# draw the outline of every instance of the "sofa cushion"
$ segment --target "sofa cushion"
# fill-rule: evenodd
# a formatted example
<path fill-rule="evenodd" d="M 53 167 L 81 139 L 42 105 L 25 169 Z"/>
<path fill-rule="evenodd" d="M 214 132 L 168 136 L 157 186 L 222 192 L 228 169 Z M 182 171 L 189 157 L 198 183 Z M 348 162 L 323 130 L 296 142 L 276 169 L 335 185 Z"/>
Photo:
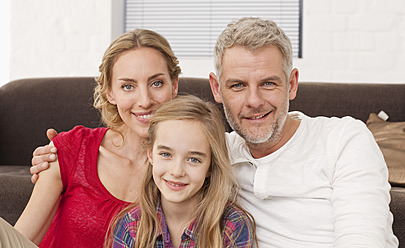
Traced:
<path fill-rule="evenodd" d="M 383 154 L 387 164 L 389 171 L 389 182 L 394 185 L 405 185 L 405 122 L 389 122 L 385 121 L 378 117 L 375 113 L 371 113 L 367 121 L 367 126 L 373 134 L 375 139 L 381 150 Z"/>
<path fill-rule="evenodd" d="M 26 166 L 8 165 L 2 165 L 0 168 L 0 209 L 1 217 L 12 225 L 14 225 L 24 209 L 30 197 L 34 184 L 31 183 L 30 179 L 31 175 L 29 169 L 30 168 Z"/>

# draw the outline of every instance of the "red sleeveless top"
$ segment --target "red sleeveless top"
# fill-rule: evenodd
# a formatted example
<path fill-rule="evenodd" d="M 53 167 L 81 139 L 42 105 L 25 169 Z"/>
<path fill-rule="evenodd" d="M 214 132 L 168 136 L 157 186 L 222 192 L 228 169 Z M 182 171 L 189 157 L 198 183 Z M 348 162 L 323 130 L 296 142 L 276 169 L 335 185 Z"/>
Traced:
<path fill-rule="evenodd" d="M 56 214 L 49 229 L 39 247 L 56 247 L 60 248 L 67 247 L 95 247 L 99 248 L 103 246 L 104 241 L 107 229 L 112 218 L 121 210 L 130 204 L 120 200 L 111 195 L 101 182 L 98 176 L 97 169 L 97 163 L 99 147 L 108 128 L 100 128 L 92 129 L 81 126 L 77 126 L 72 131 L 61 133 L 52 140 L 58 151 L 58 158 L 63 186 L 63 190 Z"/>

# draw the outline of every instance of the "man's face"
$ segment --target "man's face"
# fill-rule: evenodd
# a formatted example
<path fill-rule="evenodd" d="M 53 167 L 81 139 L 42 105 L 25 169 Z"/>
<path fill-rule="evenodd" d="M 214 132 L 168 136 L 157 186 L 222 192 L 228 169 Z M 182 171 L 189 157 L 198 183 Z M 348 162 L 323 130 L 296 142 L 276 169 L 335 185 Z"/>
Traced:
<path fill-rule="evenodd" d="M 249 143 L 256 144 L 268 142 L 277 142 L 280 137 L 287 115 L 289 104 L 289 100 L 295 98 L 295 90 L 290 97 L 290 88 L 283 70 L 283 59 L 281 51 L 275 46 L 267 46 L 253 52 L 250 51 L 241 46 L 235 46 L 225 50 L 222 61 L 222 73 L 217 94 L 215 94 L 215 83 L 211 80 L 211 85 L 216 101 L 223 103 L 227 119 L 232 128 Z"/>

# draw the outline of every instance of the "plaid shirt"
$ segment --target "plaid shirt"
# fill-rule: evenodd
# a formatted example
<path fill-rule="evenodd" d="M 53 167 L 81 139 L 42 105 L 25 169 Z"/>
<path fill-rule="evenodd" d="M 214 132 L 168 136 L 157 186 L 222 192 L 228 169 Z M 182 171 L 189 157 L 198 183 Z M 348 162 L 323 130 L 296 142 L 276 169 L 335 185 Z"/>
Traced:
<path fill-rule="evenodd" d="M 253 229 L 249 220 L 245 213 L 238 209 L 230 205 L 228 205 L 224 213 L 223 221 L 224 227 L 223 231 L 224 243 L 224 247 L 233 247 L 244 248 L 253 247 L 254 240 L 253 239 Z M 118 221 L 117 225 L 114 232 L 113 248 L 130 248 L 134 246 L 137 230 L 139 224 L 141 211 L 139 207 L 136 207 Z M 174 248 L 172 243 L 170 233 L 161 207 L 159 204 L 157 209 L 158 213 L 158 217 L 162 225 L 162 231 L 160 231 L 156 234 L 157 238 L 154 247 L 157 248 Z M 180 248 L 186 248 L 195 247 L 195 240 L 196 238 L 194 234 L 195 224 L 196 220 L 194 220 L 182 234 Z"/>

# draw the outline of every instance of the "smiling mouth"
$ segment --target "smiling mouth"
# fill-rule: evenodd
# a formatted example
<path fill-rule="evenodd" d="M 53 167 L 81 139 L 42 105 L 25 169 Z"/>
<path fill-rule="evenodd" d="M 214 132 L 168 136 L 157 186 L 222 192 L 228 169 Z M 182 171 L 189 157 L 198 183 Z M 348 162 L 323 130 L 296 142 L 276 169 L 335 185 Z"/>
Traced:
<path fill-rule="evenodd" d="M 132 113 L 137 119 L 138 117 L 138 120 L 146 121 L 150 122 L 148 121 L 153 117 L 153 113 L 151 110 L 150 112 L 141 114 Z"/>
<path fill-rule="evenodd" d="M 142 115 L 138 115 L 134 114 L 139 118 L 150 120 L 151 119 L 153 115 L 151 114 Z"/>
<path fill-rule="evenodd" d="M 254 117 L 249 117 L 245 119 L 248 119 L 255 120 L 263 118 L 270 114 L 272 112 L 269 112 L 263 115 Z"/>
<path fill-rule="evenodd" d="M 169 181 L 164 179 L 165 182 L 173 186 L 178 187 L 182 186 L 186 186 L 188 184 L 177 183 Z"/>

